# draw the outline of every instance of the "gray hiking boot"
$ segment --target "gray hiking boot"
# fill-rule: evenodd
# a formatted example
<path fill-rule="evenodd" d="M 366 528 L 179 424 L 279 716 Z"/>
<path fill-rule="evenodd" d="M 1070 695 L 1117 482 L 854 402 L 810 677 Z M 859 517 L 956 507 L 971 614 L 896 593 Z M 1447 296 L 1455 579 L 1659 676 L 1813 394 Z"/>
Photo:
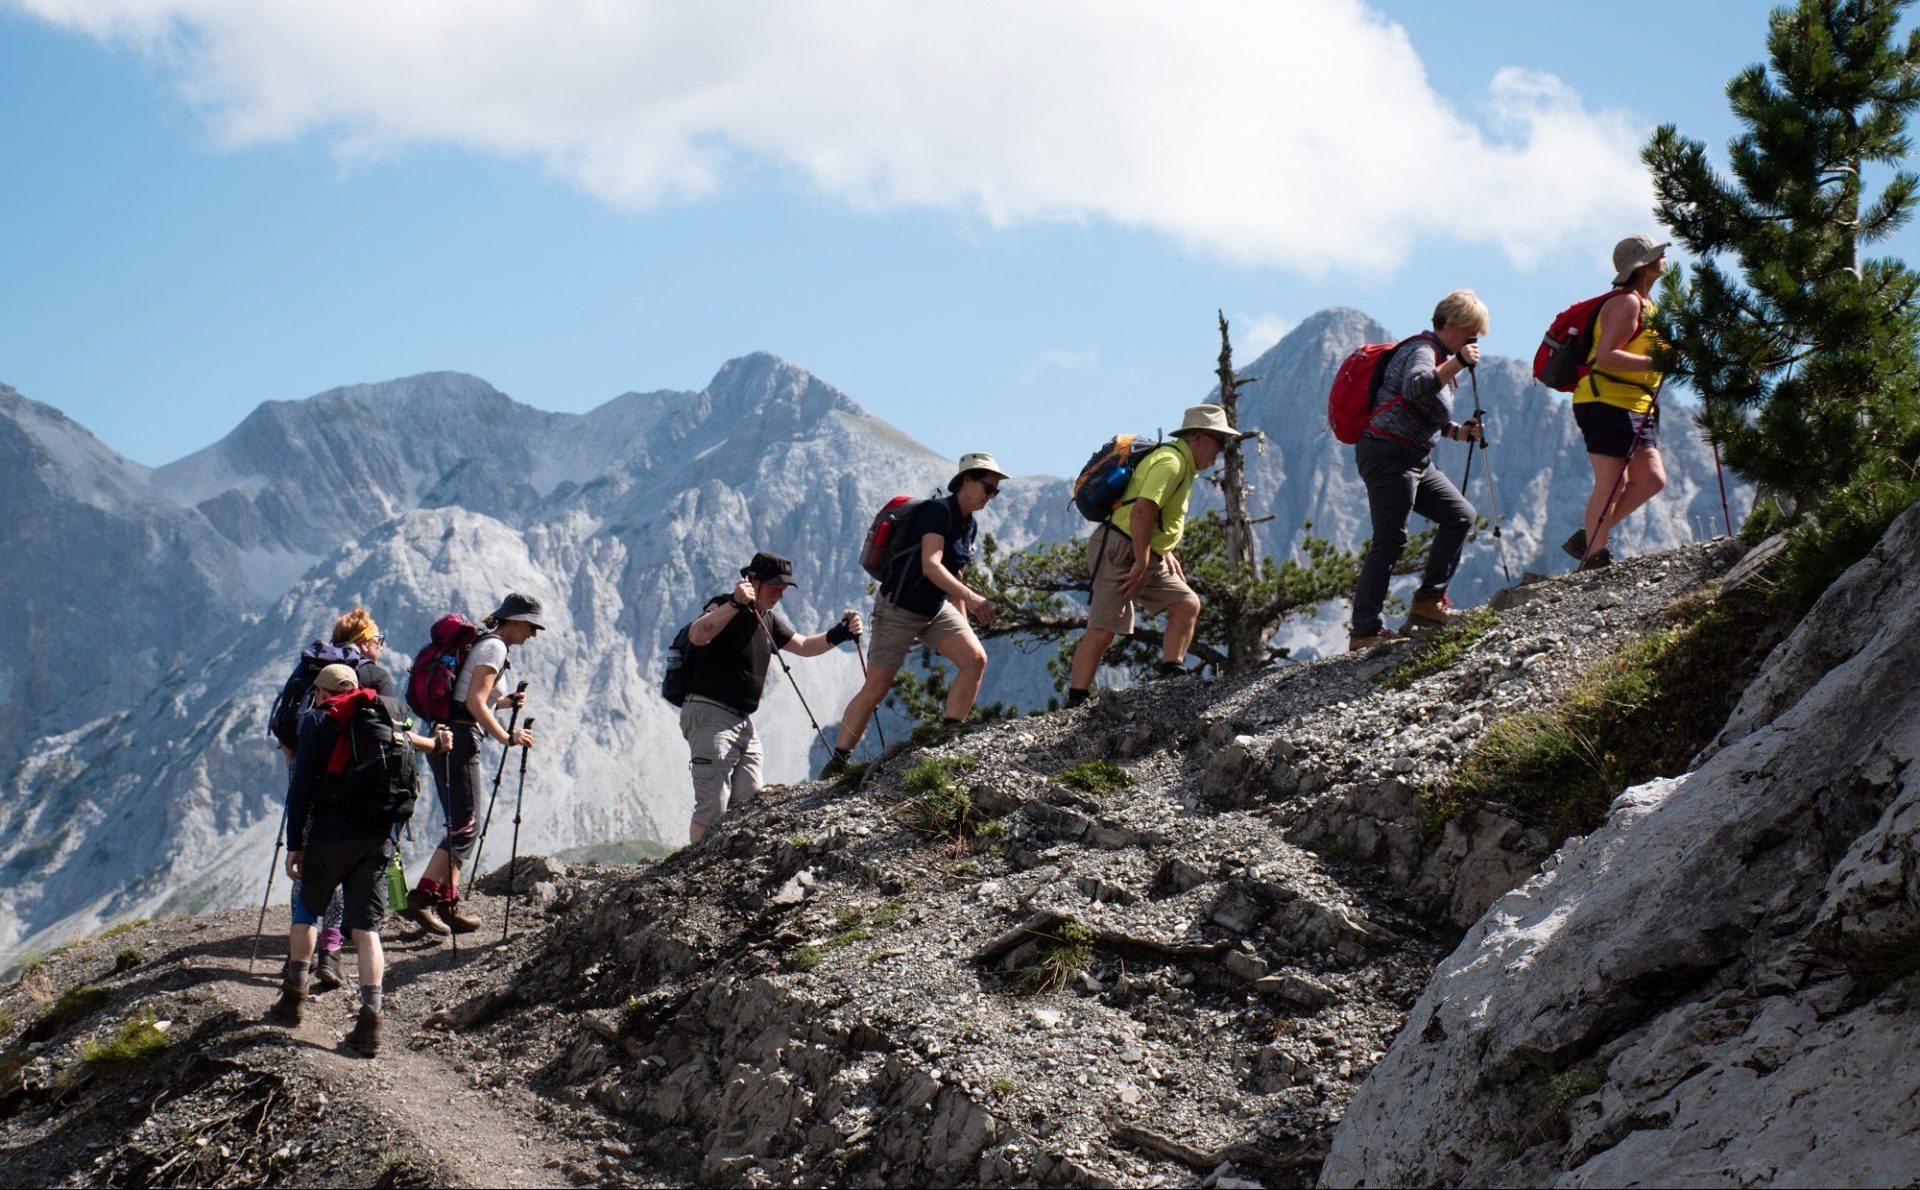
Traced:
<path fill-rule="evenodd" d="M 303 1012 L 303 1003 L 306 997 L 305 991 L 296 984 L 282 983 L 278 999 L 266 1011 L 266 1019 L 290 1027 L 297 1026 L 302 1022 Z"/>
<path fill-rule="evenodd" d="M 446 922 L 439 917 L 436 899 L 422 889 L 416 888 L 407 893 L 405 914 L 417 922 L 431 934 L 447 936 L 451 931 Z"/>
<path fill-rule="evenodd" d="M 313 982 L 308 994 L 315 995 L 340 987 L 344 982 L 341 966 L 340 952 L 337 950 L 321 951 L 316 964 Z"/>
<path fill-rule="evenodd" d="M 346 1048 L 369 1058 L 377 1055 L 380 1044 L 383 1014 L 375 1011 L 370 1007 L 362 1006 L 355 1025 L 343 1040 L 342 1045 Z"/>

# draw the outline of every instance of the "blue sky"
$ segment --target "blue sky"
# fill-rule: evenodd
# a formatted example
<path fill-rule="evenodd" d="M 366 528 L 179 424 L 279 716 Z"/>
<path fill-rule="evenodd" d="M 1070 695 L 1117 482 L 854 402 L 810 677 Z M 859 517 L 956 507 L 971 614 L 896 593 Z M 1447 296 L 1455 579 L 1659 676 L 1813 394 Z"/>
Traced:
<path fill-rule="evenodd" d="M 1217 306 L 1260 348 L 1283 326 L 1329 305 L 1354 305 L 1406 332 L 1453 286 L 1476 287 L 1494 312 L 1489 351 L 1526 356 L 1554 310 L 1602 286 L 1613 239 L 1653 227 L 1616 151 L 1664 119 L 1717 146 L 1734 130 L 1721 90 L 1734 71 L 1763 57 L 1763 3 L 1618 4 L 1578 23 L 1644 35 L 1572 36 L 1550 28 L 1537 4 L 1308 6 L 1331 22 L 1275 20 L 1284 3 L 1234 13 L 1255 44 L 1223 36 L 1217 64 L 1165 62 L 1128 35 L 1091 37 L 1085 53 L 1102 67 L 1047 93 L 1046 74 L 984 29 L 894 30 L 925 59 L 883 78 L 866 59 L 814 63 L 779 43 L 812 30 L 805 7 L 683 78 L 636 61 L 648 89 L 577 49 L 581 41 L 710 44 L 711 28 L 608 29 L 593 6 L 547 5 L 553 40 L 528 36 L 524 10 L 440 34 L 383 23 L 376 6 L 341 5 L 339 44 L 308 27 L 266 28 L 237 0 L 151 4 L 0 0 L 0 382 L 62 409 L 137 462 L 162 464 L 215 441 L 258 403 L 434 369 L 466 370 L 542 409 L 584 410 L 631 389 L 700 388 L 726 358 L 764 348 L 804 365 L 944 454 L 987 448 L 1017 472 L 1069 472 L 1111 431 L 1169 425 L 1211 382 Z M 1502 95 L 1612 142 L 1611 158 L 1549 134 L 1523 146 Z M 1555 240 L 1553 201 L 1514 195 L 1592 169 Z M 1422 73 L 1440 114 L 1391 91 Z M 1657 47 L 1634 54 L 1570 56 L 1603 40 Z M 1350 51 L 1358 83 L 1336 87 L 1314 73 L 1320 57 L 1336 80 Z M 822 40 L 843 40 L 845 14 L 820 7 Z M 667 119 L 693 96 L 707 113 L 682 126 Z M 163 39 L 139 14 L 173 8 Z M 555 98 L 554 78 L 579 79 L 578 95 Z M 1395 57 L 1394 24 L 1418 60 Z"/>

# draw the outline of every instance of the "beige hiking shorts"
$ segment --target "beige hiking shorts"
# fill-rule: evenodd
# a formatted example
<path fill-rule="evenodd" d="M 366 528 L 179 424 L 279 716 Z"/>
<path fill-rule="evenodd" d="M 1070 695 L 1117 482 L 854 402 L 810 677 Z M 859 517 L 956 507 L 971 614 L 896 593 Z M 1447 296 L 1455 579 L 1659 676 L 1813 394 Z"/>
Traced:
<path fill-rule="evenodd" d="M 1136 605 L 1148 615 L 1157 614 L 1178 603 L 1197 598 L 1191 588 L 1168 568 L 1164 558 L 1155 557 L 1148 566 L 1144 582 L 1131 599 L 1122 598 L 1119 588 L 1134 564 L 1133 544 L 1127 534 L 1104 525 L 1093 533 L 1087 548 L 1088 565 L 1093 576 L 1088 619 L 1088 627 L 1126 636 L 1133 633 Z"/>
<path fill-rule="evenodd" d="M 873 668 L 896 671 L 903 666 L 909 651 L 916 642 L 922 642 L 935 651 L 948 639 L 958 635 L 974 636 L 964 614 L 950 602 L 943 602 L 933 616 L 918 615 L 901 609 L 883 597 L 876 597 L 870 633 L 868 661 Z"/>

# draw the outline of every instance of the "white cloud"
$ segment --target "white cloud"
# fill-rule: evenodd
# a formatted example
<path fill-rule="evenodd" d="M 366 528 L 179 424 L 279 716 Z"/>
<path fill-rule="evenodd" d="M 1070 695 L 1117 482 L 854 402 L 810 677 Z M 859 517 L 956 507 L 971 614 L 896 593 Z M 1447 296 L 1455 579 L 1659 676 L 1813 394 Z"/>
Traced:
<path fill-rule="evenodd" d="M 1152 231 L 1230 262 L 1302 269 L 1390 269 L 1429 236 L 1493 246 L 1521 266 L 1570 243 L 1607 242 L 1648 222 L 1651 192 L 1635 152 L 1641 131 L 1624 114 L 1591 111 L 1556 77 L 1512 68 L 1499 71 L 1472 119 L 1437 95 L 1406 32 L 1356 0 L 1221 0 L 1205 6 L 1132 0 L 973 0 L 963 3 L 574 0 L 459 0 L 458 4 L 352 0 L 296 5 L 244 0 L 9 0 L 59 26 L 139 48 L 165 62 L 226 143 L 237 146 L 319 134 L 349 159 L 436 143 L 537 161 L 599 199 L 633 211 L 720 194 L 752 168 L 786 170 L 823 194 L 862 209 L 942 208 L 1003 227 L 1038 221 L 1098 221 Z"/>
<path fill-rule="evenodd" d="M 1297 325 L 1297 321 L 1272 312 L 1265 312 L 1257 314 L 1239 313 L 1231 320 L 1230 327 L 1234 342 L 1236 370 L 1246 362 L 1251 361 L 1276 344 Z"/>
<path fill-rule="evenodd" d="M 1097 367 L 1100 362 L 1100 348 L 1096 345 L 1083 350 L 1056 348 L 1043 351 L 1028 365 L 1025 378 L 1030 383 L 1040 378 L 1043 373 L 1061 371 L 1079 371 Z"/>

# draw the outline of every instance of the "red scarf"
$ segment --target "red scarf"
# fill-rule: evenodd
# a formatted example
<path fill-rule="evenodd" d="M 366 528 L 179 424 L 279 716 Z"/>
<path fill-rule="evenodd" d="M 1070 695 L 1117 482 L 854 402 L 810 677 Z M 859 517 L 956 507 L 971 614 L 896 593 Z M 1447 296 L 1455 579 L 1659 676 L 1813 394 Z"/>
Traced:
<path fill-rule="evenodd" d="M 326 771 L 333 774 L 345 773 L 351 758 L 351 742 L 347 722 L 358 710 L 372 704 L 378 696 L 373 689 L 363 687 L 328 697 L 318 704 L 327 719 L 335 725 L 337 734 L 333 749 L 326 765 Z"/>

